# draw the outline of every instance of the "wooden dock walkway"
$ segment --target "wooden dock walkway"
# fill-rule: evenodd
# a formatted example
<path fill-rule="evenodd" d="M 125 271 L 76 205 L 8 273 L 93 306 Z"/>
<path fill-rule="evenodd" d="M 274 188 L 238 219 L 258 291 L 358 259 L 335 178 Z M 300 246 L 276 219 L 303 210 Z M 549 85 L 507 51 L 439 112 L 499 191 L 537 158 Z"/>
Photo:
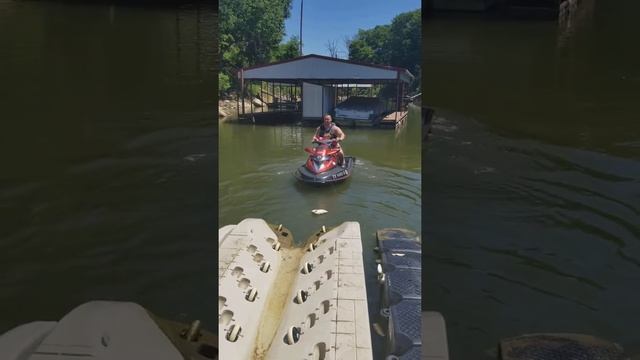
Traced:
<path fill-rule="evenodd" d="M 389 114 L 383 118 L 380 122 L 380 127 L 386 127 L 397 128 L 403 125 L 407 118 L 408 111 L 397 111 Z"/>

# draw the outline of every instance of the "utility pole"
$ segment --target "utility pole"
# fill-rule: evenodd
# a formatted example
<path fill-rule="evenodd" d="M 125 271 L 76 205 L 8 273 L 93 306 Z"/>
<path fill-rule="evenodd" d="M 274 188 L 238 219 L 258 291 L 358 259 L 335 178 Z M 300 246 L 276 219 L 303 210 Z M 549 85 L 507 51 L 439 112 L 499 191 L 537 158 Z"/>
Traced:
<path fill-rule="evenodd" d="M 303 6 L 304 0 L 301 0 L 300 20 L 300 31 L 299 42 L 300 40 L 299 48 L 300 56 L 302 56 L 302 30 L 303 12 Z"/>

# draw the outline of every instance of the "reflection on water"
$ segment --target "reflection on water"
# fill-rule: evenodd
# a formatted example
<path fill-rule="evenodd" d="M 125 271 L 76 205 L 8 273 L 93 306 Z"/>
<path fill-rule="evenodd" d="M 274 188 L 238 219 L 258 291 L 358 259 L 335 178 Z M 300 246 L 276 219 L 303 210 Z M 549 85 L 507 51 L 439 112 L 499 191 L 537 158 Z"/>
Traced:
<path fill-rule="evenodd" d="M 357 157 L 357 161 L 351 178 L 344 183 L 325 187 L 316 187 L 298 182 L 294 176 L 294 170 L 305 162 L 307 155 L 303 149 L 311 144 L 314 129 L 294 125 L 272 126 L 245 125 L 221 122 L 219 129 L 220 174 L 219 191 L 219 225 L 234 224 L 247 217 L 259 217 L 275 224 L 281 223 L 290 230 L 297 241 L 302 242 L 323 226 L 336 226 L 345 221 L 356 221 L 360 223 L 363 245 L 370 315 L 374 319 L 378 313 L 378 296 L 373 248 L 375 244 L 375 231 L 385 227 L 403 227 L 420 232 L 421 201 L 420 136 L 420 124 L 419 108 L 413 108 L 406 127 L 398 131 L 377 129 L 344 128 L 347 137 L 343 144 L 345 155 Z M 325 215 L 313 215 L 310 210 L 319 208 L 329 210 Z"/>
<path fill-rule="evenodd" d="M 0 311 L 0 333 L 17 324 L 37 320 L 58 319 L 77 304 L 93 299 L 133 300 L 162 316 L 177 320 L 202 319 L 208 329 L 216 329 L 210 305 L 216 291 L 210 274 L 215 271 L 216 202 L 214 197 L 216 158 L 215 94 L 216 82 L 214 57 L 217 25 L 213 6 L 202 3 L 146 7 L 64 2 L 0 0 L 0 90 L 2 95 L 0 145 L 0 308 L 10 311 Z"/>
<path fill-rule="evenodd" d="M 454 113 L 439 110 L 434 120 L 434 131 L 426 158 L 425 177 L 426 187 L 424 263 L 427 288 L 424 307 L 441 310 L 447 318 L 453 353 L 463 358 L 476 356 L 497 343 L 501 337 L 537 332 L 582 332 L 600 335 L 621 342 L 629 349 L 636 348 L 638 339 L 632 330 L 640 313 L 636 305 L 640 299 L 635 285 L 640 277 L 640 162 L 582 150 L 502 137 L 492 134 L 474 121 Z M 466 342 L 473 337 L 473 346 L 468 349 L 456 345 Z"/>
<path fill-rule="evenodd" d="M 425 101 L 438 107 L 429 146 L 424 155 L 425 203 L 424 294 L 423 307 L 443 312 L 448 322 L 452 358 L 477 358 L 487 354 L 504 337 L 537 332 L 580 332 L 600 336 L 621 343 L 631 354 L 640 352 L 640 341 L 635 331 L 640 293 L 636 285 L 640 279 L 640 156 L 638 144 L 640 136 L 635 99 L 640 97 L 640 49 L 630 46 L 637 33 L 633 14 L 640 9 L 640 4 L 632 1 L 596 2 L 591 13 L 573 23 L 569 31 L 552 22 L 446 18 L 434 18 L 425 23 L 425 75 L 430 85 L 425 91 Z"/>

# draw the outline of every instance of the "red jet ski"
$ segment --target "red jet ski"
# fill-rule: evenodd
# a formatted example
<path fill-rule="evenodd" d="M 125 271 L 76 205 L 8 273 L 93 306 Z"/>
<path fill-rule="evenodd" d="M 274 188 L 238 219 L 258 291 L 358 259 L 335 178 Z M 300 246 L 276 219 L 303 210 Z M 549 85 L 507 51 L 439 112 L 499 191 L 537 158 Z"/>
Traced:
<path fill-rule="evenodd" d="M 308 147 L 303 150 L 310 154 L 305 164 L 299 167 L 295 173 L 296 178 L 301 181 L 312 184 L 329 184 L 341 182 L 349 178 L 352 173 L 356 158 L 345 156 L 342 164 L 338 165 L 340 154 L 340 149 L 336 140 L 327 140 L 321 138 L 313 141 L 314 145 L 313 149 Z"/>

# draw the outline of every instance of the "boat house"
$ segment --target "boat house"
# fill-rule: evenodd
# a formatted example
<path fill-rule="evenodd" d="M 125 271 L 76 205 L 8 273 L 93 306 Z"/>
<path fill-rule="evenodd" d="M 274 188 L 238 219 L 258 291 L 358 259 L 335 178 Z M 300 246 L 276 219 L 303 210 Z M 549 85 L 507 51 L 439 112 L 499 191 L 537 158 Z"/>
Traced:
<path fill-rule="evenodd" d="M 407 115 L 407 106 L 406 95 L 414 77 L 407 69 L 390 66 L 374 65 L 311 54 L 284 61 L 242 69 L 238 71 L 241 88 L 237 101 L 238 114 L 241 119 L 248 119 L 256 123 L 285 122 L 299 122 L 317 125 L 324 114 L 331 114 L 334 118 L 335 122 L 342 126 L 374 126 L 395 128 L 403 123 Z"/>

